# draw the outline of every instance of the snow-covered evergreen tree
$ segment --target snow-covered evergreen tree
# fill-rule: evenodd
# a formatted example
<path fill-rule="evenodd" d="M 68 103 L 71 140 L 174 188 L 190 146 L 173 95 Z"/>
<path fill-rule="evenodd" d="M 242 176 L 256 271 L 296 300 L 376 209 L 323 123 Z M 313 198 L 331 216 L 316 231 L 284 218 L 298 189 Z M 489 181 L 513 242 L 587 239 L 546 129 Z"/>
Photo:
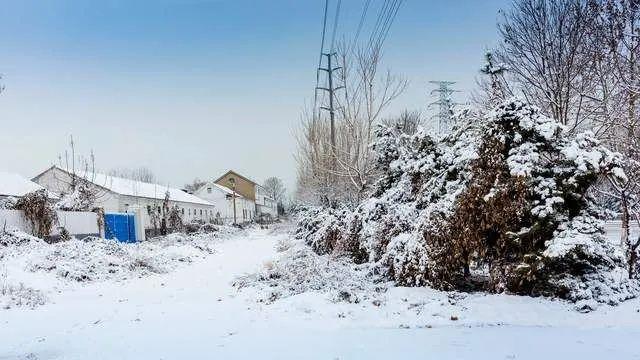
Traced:
<path fill-rule="evenodd" d="M 598 212 L 588 190 L 602 175 L 624 178 L 620 156 L 603 147 L 590 132 L 569 137 L 564 126 L 542 114 L 539 109 L 516 99 L 508 99 L 484 115 L 469 111 L 460 115 L 463 119 L 451 134 L 440 137 L 421 130 L 411 136 L 390 128 L 381 128 L 373 145 L 381 177 L 375 185 L 372 197 L 362 202 L 355 210 L 327 211 L 316 209 L 302 221 L 298 234 L 318 251 L 350 255 L 357 262 L 373 262 L 398 284 L 416 286 L 428 285 L 443 289 L 485 288 L 491 291 L 562 297 L 574 301 L 598 301 L 615 303 L 635 295 L 638 290 L 638 283 L 619 277 L 625 266 L 622 251 L 605 240 Z"/>

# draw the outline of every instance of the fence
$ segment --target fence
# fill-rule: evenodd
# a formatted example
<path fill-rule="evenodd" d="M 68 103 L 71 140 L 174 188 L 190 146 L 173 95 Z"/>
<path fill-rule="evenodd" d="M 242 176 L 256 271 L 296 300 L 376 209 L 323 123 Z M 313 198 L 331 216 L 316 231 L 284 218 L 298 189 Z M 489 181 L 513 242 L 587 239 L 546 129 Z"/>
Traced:
<path fill-rule="evenodd" d="M 57 211 L 58 223 L 53 228 L 49 238 L 55 239 L 59 237 L 61 228 L 66 229 L 69 234 L 80 238 L 88 236 L 100 236 L 100 230 L 98 224 L 98 214 L 91 212 L 77 212 Z M 14 228 L 30 234 L 33 233 L 32 225 L 25 217 L 22 210 L 0 210 L 0 230 Z"/>

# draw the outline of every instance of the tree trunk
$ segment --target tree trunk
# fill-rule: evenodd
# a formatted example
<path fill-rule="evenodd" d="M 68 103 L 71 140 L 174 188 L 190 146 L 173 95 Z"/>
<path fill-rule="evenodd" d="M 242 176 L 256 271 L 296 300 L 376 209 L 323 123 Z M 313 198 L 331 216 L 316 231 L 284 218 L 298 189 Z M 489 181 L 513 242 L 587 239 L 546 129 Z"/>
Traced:
<path fill-rule="evenodd" d="M 635 274 L 635 268 L 637 261 L 638 254 L 637 253 L 637 248 L 639 243 L 640 245 L 640 237 L 636 242 L 635 246 L 629 246 L 628 263 L 628 275 L 629 279 L 633 279 Z"/>
<path fill-rule="evenodd" d="M 628 249 L 630 245 L 629 238 L 629 231 L 630 215 L 628 207 L 628 201 L 627 197 L 624 192 L 621 197 L 621 208 L 622 212 L 621 217 L 621 236 L 620 241 L 621 245 Z"/>

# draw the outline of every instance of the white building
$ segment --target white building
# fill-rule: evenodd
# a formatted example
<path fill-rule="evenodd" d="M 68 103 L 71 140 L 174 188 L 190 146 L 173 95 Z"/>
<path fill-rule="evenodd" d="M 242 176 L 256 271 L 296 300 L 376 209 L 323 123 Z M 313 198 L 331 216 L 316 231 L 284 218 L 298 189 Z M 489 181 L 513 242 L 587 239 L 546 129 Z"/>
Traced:
<path fill-rule="evenodd" d="M 207 182 L 192 194 L 214 205 L 216 209 L 215 216 L 217 222 L 226 224 L 230 224 L 234 222 L 234 203 L 233 198 L 234 194 L 232 190 L 228 188 L 213 182 Z M 235 192 L 235 209 L 236 223 L 240 223 L 252 221 L 255 216 L 255 207 L 254 202 Z"/>
<path fill-rule="evenodd" d="M 0 171 L 0 200 L 9 197 L 21 197 L 29 193 L 34 191 L 43 189 L 43 187 L 32 181 L 20 175 L 15 173 L 3 172 Z"/>
<path fill-rule="evenodd" d="M 259 214 L 268 215 L 272 218 L 276 219 L 278 215 L 277 208 L 277 204 L 275 200 L 268 196 L 266 190 L 260 185 L 256 185 L 256 201 L 255 199 L 256 212 Z"/>
<path fill-rule="evenodd" d="M 97 195 L 95 207 L 103 208 L 106 213 L 135 213 L 146 230 L 153 228 L 149 214 L 154 210 L 161 207 L 165 198 L 165 194 L 169 193 L 169 207 L 177 206 L 182 213 L 183 222 L 198 220 L 206 222 L 213 222 L 217 211 L 216 207 L 207 201 L 178 189 L 158 184 L 153 184 L 96 173 L 81 173 L 76 176 L 88 181 Z M 55 194 L 69 193 L 71 189 L 72 177 L 71 173 L 56 166 L 52 166 L 34 178 L 33 181 Z"/>

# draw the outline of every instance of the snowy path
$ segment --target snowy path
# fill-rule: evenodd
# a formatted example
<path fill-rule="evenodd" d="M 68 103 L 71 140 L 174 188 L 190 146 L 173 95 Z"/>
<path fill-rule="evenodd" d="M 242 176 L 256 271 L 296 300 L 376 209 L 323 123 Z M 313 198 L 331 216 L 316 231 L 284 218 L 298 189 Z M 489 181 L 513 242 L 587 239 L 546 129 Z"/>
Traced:
<path fill-rule="evenodd" d="M 426 289 L 396 289 L 390 293 L 388 303 L 380 308 L 368 304 L 331 304 L 316 294 L 304 294 L 269 305 L 257 304 L 252 298 L 251 291 L 239 293 L 230 284 L 237 275 L 254 271 L 275 255 L 274 245 L 281 235 L 270 234 L 263 230 L 255 230 L 244 236 L 230 239 L 219 244 L 217 253 L 203 260 L 164 275 L 157 275 L 120 283 L 101 283 L 79 286 L 73 290 L 50 296 L 52 303 L 33 310 L 15 309 L 0 311 L 0 359 L 366 359 L 416 358 L 425 359 L 640 359 L 640 351 L 635 344 L 640 335 L 640 301 L 630 301 L 617 308 L 604 309 L 587 315 L 575 313 L 565 303 L 507 296 L 472 296 L 456 304 L 445 304 L 446 295 Z M 407 311 L 407 303 L 422 301 L 418 311 Z M 461 318 L 453 322 L 448 318 L 454 313 Z"/>

